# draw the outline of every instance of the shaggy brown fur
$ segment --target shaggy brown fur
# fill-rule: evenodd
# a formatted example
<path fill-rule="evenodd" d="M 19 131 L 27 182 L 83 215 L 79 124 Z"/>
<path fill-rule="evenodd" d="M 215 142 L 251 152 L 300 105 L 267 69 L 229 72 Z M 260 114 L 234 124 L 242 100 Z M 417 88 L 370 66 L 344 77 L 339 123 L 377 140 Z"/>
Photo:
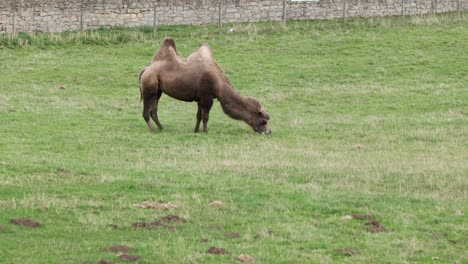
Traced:
<path fill-rule="evenodd" d="M 209 117 L 209 112 L 213 104 L 213 99 L 218 99 L 225 113 L 233 119 L 244 121 L 257 132 L 264 134 L 272 133 L 267 124 L 270 116 L 262 110 L 260 104 L 254 98 L 241 96 L 234 88 L 226 76 L 214 60 L 211 49 L 207 46 L 202 46 L 186 60 L 177 53 L 175 42 L 172 38 L 165 38 L 161 47 L 152 60 L 152 64 L 142 70 L 140 74 L 140 90 L 143 103 L 143 117 L 151 131 L 155 130 L 150 120 L 150 116 L 160 129 L 163 129 L 157 114 L 158 101 L 163 93 L 179 100 L 190 102 L 194 101 L 198 103 L 197 120 L 194 132 L 199 132 L 199 125 L 203 119 L 203 131 L 208 132 L 207 124 Z"/>

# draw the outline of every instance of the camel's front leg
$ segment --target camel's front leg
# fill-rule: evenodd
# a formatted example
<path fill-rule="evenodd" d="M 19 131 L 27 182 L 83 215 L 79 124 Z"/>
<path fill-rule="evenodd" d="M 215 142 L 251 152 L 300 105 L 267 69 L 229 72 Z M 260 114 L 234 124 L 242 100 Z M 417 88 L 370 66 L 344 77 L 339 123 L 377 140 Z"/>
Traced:
<path fill-rule="evenodd" d="M 213 104 L 213 97 L 209 96 L 211 97 L 205 97 L 200 100 L 201 112 L 203 123 L 203 132 L 208 132 L 208 128 L 207 125 L 209 118 L 209 113 L 211 108 Z"/>
<path fill-rule="evenodd" d="M 199 131 L 200 121 L 201 123 L 202 117 L 201 118 L 202 114 L 202 112 L 201 107 L 199 102 L 198 104 L 198 110 L 196 116 L 197 121 L 196 122 L 196 126 L 194 130 L 195 133 L 198 133 Z"/>

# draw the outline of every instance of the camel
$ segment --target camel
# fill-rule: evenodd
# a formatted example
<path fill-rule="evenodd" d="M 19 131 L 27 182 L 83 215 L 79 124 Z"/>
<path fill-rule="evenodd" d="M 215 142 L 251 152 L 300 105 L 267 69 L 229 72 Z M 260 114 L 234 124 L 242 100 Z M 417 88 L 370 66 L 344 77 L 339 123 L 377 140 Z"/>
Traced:
<path fill-rule="evenodd" d="M 234 119 L 243 121 L 255 131 L 261 134 L 272 134 L 267 122 L 270 118 L 268 114 L 262 110 L 260 103 L 255 98 L 241 96 L 215 61 L 210 46 L 203 45 L 186 60 L 178 54 L 174 40 L 170 38 L 165 38 L 159 50 L 153 58 L 152 63 L 140 72 L 140 90 L 143 107 L 142 115 L 151 131 L 156 131 L 149 117 L 155 122 L 159 129 L 163 129 L 157 114 L 159 99 L 163 93 L 178 100 L 199 103 L 196 118 L 195 134 L 199 132 L 201 122 L 203 119 L 203 132 L 208 132 L 207 124 L 209 119 L 209 113 L 215 98 L 219 101 L 225 114 Z"/>

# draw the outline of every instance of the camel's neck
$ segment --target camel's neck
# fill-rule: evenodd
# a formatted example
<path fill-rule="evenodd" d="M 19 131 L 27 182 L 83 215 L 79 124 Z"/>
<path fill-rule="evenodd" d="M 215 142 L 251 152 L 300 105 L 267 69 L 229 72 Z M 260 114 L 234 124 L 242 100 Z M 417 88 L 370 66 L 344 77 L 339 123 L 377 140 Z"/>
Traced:
<path fill-rule="evenodd" d="M 229 82 L 225 82 L 221 93 L 218 99 L 220 102 L 224 112 L 233 119 L 246 121 L 244 122 L 249 123 L 250 117 L 249 109 L 246 101 L 244 97 L 239 94 L 237 90 L 235 90 Z"/>

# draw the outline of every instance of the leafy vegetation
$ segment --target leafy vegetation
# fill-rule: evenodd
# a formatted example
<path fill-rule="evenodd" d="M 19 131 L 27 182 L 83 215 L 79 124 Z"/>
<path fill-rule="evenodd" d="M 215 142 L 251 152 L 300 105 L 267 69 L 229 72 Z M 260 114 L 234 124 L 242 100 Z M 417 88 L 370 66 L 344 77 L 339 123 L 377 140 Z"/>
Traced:
<path fill-rule="evenodd" d="M 140 256 L 139 263 L 239 263 L 238 256 L 249 255 L 258 263 L 431 263 L 462 263 L 468 260 L 466 252 L 467 171 L 468 33 L 466 21 L 446 15 L 408 18 L 405 25 L 395 18 L 350 20 L 344 25 L 338 21 L 289 22 L 286 31 L 273 23 L 225 25 L 224 32 L 233 27 L 235 32 L 219 34 L 217 27 L 159 27 L 158 40 L 153 40 L 151 29 L 104 29 L 80 33 L 2 36 L 0 54 L 0 255 L 4 263 L 96 263 L 102 259 L 117 262 L 119 256 L 102 250 L 120 244 L 134 248 L 127 254 Z M 142 118 L 137 76 L 141 68 L 148 65 L 163 36 L 173 36 L 182 55 L 187 56 L 204 42 L 210 44 L 217 60 L 241 94 L 256 97 L 270 115 L 271 136 L 258 136 L 246 125 L 225 116 L 217 102 L 210 113 L 209 134 L 194 134 L 196 104 L 180 102 L 163 95 L 159 105 L 159 117 L 166 130 L 151 134 Z M 145 201 L 178 206 L 168 212 L 135 206 Z M 37 220 L 42 226 L 33 228 L 12 224 L 11 219 Z M 178 216 L 186 221 L 161 222 L 168 214 Z M 227 254 L 215 255 L 206 252 L 222 252 Z M 209 204 L 220 200 L 216 207 Z"/>

